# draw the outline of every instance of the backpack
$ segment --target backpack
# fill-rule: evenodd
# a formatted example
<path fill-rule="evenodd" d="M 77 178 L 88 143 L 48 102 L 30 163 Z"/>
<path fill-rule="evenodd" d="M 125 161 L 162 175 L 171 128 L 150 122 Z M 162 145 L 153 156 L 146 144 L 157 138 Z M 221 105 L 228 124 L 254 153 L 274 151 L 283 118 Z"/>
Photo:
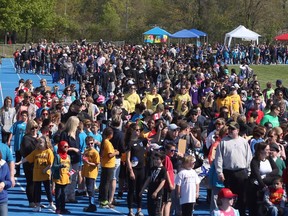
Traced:
<path fill-rule="evenodd" d="M 54 159 L 53 164 L 51 168 L 52 176 L 51 174 L 53 180 L 54 179 L 60 179 L 60 172 L 61 168 L 65 168 L 64 167 L 60 162 L 60 156 L 58 154 L 54 154 Z M 68 157 L 70 158 L 69 154 Z"/>

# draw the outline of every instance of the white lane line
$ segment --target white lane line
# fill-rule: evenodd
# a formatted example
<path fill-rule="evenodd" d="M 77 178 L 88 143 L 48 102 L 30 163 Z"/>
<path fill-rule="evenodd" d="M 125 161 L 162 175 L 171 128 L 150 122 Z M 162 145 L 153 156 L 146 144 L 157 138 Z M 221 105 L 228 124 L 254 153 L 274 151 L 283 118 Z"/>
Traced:
<path fill-rule="evenodd" d="M 39 79 L 40 81 L 41 79 L 41 78 L 37 73 L 36 75 Z"/>
<path fill-rule="evenodd" d="M 16 176 L 15 180 L 17 185 L 20 187 L 21 191 L 25 192 L 26 194 L 25 190 L 26 192 L 25 188 L 23 188 L 19 181 L 16 180 L 18 180 Z"/>
<path fill-rule="evenodd" d="M 3 93 L 2 84 L 0 81 L 0 93 L 1 97 L 2 105 L 4 105 L 4 98 Z"/>
<path fill-rule="evenodd" d="M 19 80 L 21 79 L 20 75 L 17 73 L 16 72 L 16 69 L 14 64 L 11 58 L 10 61 L 13 67 L 15 72 L 17 75 Z"/>
<path fill-rule="evenodd" d="M 121 212 L 111 208 L 109 209 L 114 212 L 120 214 L 118 215 L 126 216 L 126 214 L 124 214 Z"/>
<path fill-rule="evenodd" d="M 22 187 L 22 186 L 19 181 L 16 180 L 18 180 L 16 176 L 15 180 L 17 185 L 20 187 L 21 191 L 26 193 L 26 189 Z M 46 209 L 52 213 L 56 213 L 51 209 Z M 61 216 L 62 216 L 64 215 L 58 214 L 56 215 Z"/>

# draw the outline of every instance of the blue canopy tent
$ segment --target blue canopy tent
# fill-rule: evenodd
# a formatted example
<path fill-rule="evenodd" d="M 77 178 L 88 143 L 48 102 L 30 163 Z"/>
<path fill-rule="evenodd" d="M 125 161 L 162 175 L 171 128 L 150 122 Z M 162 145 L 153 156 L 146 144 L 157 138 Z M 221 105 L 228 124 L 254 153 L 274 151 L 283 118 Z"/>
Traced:
<path fill-rule="evenodd" d="M 155 27 L 143 33 L 144 37 L 144 42 L 149 43 L 166 43 L 171 34 L 165 30 L 159 27 Z"/>
<path fill-rule="evenodd" d="M 172 38 L 199 38 L 199 35 L 196 34 L 186 29 L 182 29 L 184 30 L 181 30 L 175 33 L 170 36 Z"/>
<path fill-rule="evenodd" d="M 202 37 L 206 37 L 208 35 L 206 33 L 196 29 L 191 29 L 188 31 L 190 31 Z"/>

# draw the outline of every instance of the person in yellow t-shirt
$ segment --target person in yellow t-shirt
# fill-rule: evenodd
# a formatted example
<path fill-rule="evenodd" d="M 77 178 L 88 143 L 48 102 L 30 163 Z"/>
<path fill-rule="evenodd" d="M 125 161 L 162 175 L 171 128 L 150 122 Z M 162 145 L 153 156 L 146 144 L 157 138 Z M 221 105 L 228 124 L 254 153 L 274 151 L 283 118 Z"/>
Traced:
<path fill-rule="evenodd" d="M 131 113 L 135 111 L 135 105 L 140 103 L 141 102 L 140 97 L 136 92 L 136 86 L 134 85 L 133 84 L 130 88 L 129 93 L 125 95 L 125 100 L 127 100 L 129 102 L 130 106 L 130 111 Z"/>
<path fill-rule="evenodd" d="M 187 89 L 185 85 L 184 85 L 182 86 L 181 87 L 181 93 L 176 95 L 174 101 L 174 108 L 178 113 L 182 113 L 183 112 L 182 107 L 183 109 L 183 104 L 185 108 L 185 104 L 187 106 L 188 110 L 191 108 L 191 98 L 189 94 L 187 93 Z"/>
<path fill-rule="evenodd" d="M 82 168 L 82 177 L 85 177 L 85 182 L 87 191 L 89 198 L 89 206 L 84 208 L 84 212 L 93 212 L 97 210 L 97 208 L 95 204 L 95 197 L 94 199 L 95 193 L 94 187 L 95 183 L 95 179 L 97 178 L 98 174 L 98 165 L 100 162 L 100 157 L 98 152 L 94 147 L 94 138 L 91 136 L 87 136 L 85 140 L 87 148 L 86 149 L 83 154 L 83 158 L 84 164 Z"/>
<path fill-rule="evenodd" d="M 55 193 L 56 213 L 59 214 L 69 214 L 70 212 L 65 207 L 65 189 L 68 184 L 70 184 L 70 177 L 69 170 L 70 172 L 71 162 L 70 157 L 67 153 L 69 148 L 69 146 L 68 142 L 64 141 L 59 141 L 58 146 L 57 153 L 54 158 L 54 163 L 52 169 L 54 169 L 54 172 L 58 172 L 59 176 L 53 175 L 52 177 L 55 184 Z"/>
<path fill-rule="evenodd" d="M 34 193 L 34 200 L 35 206 L 33 210 L 35 212 L 40 212 L 41 210 L 40 204 L 41 200 L 41 184 L 43 183 L 49 204 L 49 208 L 55 211 L 56 207 L 53 203 L 52 194 L 50 186 L 50 180 L 51 172 L 50 170 L 52 166 L 54 159 L 54 155 L 52 150 L 48 147 L 48 143 L 45 137 L 40 137 L 37 142 L 36 149 L 23 159 L 15 164 L 15 165 L 19 165 L 26 162 L 33 163 L 34 163 L 33 173 Z"/>
<path fill-rule="evenodd" d="M 157 93 L 157 87 L 155 86 L 151 88 L 151 93 L 147 94 L 146 95 L 143 99 L 142 101 L 145 105 L 147 109 L 150 109 L 154 111 L 155 113 L 157 105 L 159 104 L 163 104 L 164 102 L 164 101 L 161 95 Z"/>
<path fill-rule="evenodd" d="M 227 94 L 227 90 L 224 88 L 222 88 L 220 94 L 220 95 L 216 100 L 216 109 L 218 113 L 220 112 L 220 108 L 225 106 L 226 107 L 228 108 L 229 112 L 228 116 L 230 117 L 232 114 L 233 113 L 232 108 L 232 104 L 231 99 Z"/>
<path fill-rule="evenodd" d="M 101 173 L 99 191 L 99 197 L 100 205 L 103 207 L 108 207 L 112 206 L 112 204 L 108 202 L 108 195 L 109 187 L 113 178 L 114 168 L 115 170 L 116 155 L 119 155 L 119 151 L 114 149 L 113 145 L 110 141 L 113 137 L 113 129 L 109 127 L 104 129 L 102 136 L 103 136 L 103 140 L 101 146 L 101 151 L 100 149 L 101 155 Z"/>
<path fill-rule="evenodd" d="M 239 94 L 237 93 L 237 89 L 233 86 L 232 85 L 230 97 L 231 98 L 232 110 L 233 113 L 237 113 L 241 114 L 243 110 L 242 101 Z"/>

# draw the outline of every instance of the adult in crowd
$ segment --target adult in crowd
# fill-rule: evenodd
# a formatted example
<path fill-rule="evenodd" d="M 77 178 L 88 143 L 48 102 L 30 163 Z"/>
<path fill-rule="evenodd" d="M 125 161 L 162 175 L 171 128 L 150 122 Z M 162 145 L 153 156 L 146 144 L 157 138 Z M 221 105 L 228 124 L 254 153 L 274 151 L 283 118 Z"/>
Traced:
<path fill-rule="evenodd" d="M 1 131 L 2 143 L 7 143 L 10 135 L 11 134 L 10 129 L 12 126 L 16 121 L 16 111 L 14 107 L 12 107 L 12 98 L 9 96 L 7 96 L 4 100 L 3 106 L 1 107 L 0 112 L 0 121 Z"/>
<path fill-rule="evenodd" d="M 2 154 L 0 150 L 0 215 L 3 216 L 8 216 L 8 194 L 7 189 L 9 189 L 12 185 L 12 183 L 10 177 L 10 171 L 6 161 L 2 159 Z"/>
<path fill-rule="evenodd" d="M 278 168 L 275 162 L 270 156 L 270 145 L 264 142 L 262 142 L 257 144 L 255 154 L 251 162 L 251 174 L 249 178 L 249 189 L 247 194 L 249 206 L 249 215 L 254 216 L 258 216 L 258 206 L 257 201 L 263 200 L 263 189 L 267 189 L 268 187 L 272 185 L 274 178 L 278 176 Z"/>
<path fill-rule="evenodd" d="M 60 135 L 60 141 L 67 141 L 69 145 L 68 154 L 70 156 L 71 162 L 71 169 L 75 170 L 75 172 L 71 179 L 71 184 L 70 184 L 65 188 L 66 190 L 65 195 L 66 193 L 66 202 L 69 203 L 75 203 L 79 202 L 75 199 L 75 191 L 77 183 L 77 177 L 79 169 L 80 155 L 80 146 L 79 148 L 80 141 L 78 127 L 79 123 L 79 119 L 75 116 L 71 116 L 66 123 L 64 128 Z"/>
<path fill-rule="evenodd" d="M 278 114 L 279 116 L 280 111 L 280 107 L 278 105 L 274 104 L 273 104 L 270 109 L 270 113 L 264 115 L 263 119 L 262 119 L 260 124 L 264 126 L 266 122 L 270 122 L 274 128 L 275 127 L 280 126 L 279 119 Z"/>
<path fill-rule="evenodd" d="M 30 153 L 36 149 L 38 132 L 38 124 L 33 120 L 29 120 L 27 123 L 25 134 L 22 140 L 20 148 L 20 152 L 22 157 L 24 158 L 30 154 Z M 34 165 L 33 163 L 25 163 L 24 162 L 23 167 L 26 183 L 26 190 L 25 188 L 27 198 L 29 203 L 29 207 L 35 207 L 34 198 L 33 176 L 33 171 Z"/>
<path fill-rule="evenodd" d="M 134 195 L 136 198 L 137 211 L 136 216 L 145 216 L 142 212 L 142 197 L 138 196 L 143 186 L 145 179 L 145 144 L 144 140 L 140 139 L 141 129 L 136 123 L 132 123 L 127 130 L 125 136 L 125 142 L 127 146 L 126 157 L 127 168 L 128 180 L 128 193 L 127 198 L 128 202 L 129 216 L 134 216 L 133 209 L 133 203 Z"/>
<path fill-rule="evenodd" d="M 245 186 L 248 178 L 248 174 L 250 170 L 250 164 L 252 157 L 251 150 L 248 141 L 243 138 L 239 136 L 239 131 L 240 127 L 237 122 L 230 122 L 228 125 L 228 136 L 224 137 L 220 143 L 216 151 L 215 161 L 214 161 L 219 180 L 223 181 L 225 186 L 231 189 L 234 193 L 238 194 L 238 199 L 236 203 L 236 207 L 239 211 L 241 216 L 245 216 L 246 206 L 246 195 Z"/>

